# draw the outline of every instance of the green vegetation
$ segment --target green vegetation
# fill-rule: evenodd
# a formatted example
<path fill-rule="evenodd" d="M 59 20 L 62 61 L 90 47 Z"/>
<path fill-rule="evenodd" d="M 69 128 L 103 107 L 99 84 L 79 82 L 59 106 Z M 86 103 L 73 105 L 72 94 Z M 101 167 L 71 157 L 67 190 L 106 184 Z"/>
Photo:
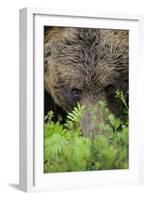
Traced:
<path fill-rule="evenodd" d="M 80 126 L 80 120 L 83 115 L 85 108 L 79 104 L 74 109 L 71 113 L 68 113 L 66 123 L 62 124 L 61 125 L 60 120 L 56 123 L 52 121 L 53 116 L 53 112 L 51 110 L 45 118 L 46 121 L 44 125 L 44 173 L 55 172 L 60 172 L 83 171 L 99 170 L 114 169 L 124 169 L 128 168 L 128 119 L 124 121 L 117 118 L 111 113 L 109 111 L 104 102 L 99 102 L 97 106 L 105 112 L 106 122 L 99 125 L 99 130 L 98 134 L 93 137 L 83 137 Z M 116 97 L 121 99 L 121 100 L 125 106 L 125 111 L 128 116 L 128 108 L 126 103 L 122 92 L 118 91 Z"/>

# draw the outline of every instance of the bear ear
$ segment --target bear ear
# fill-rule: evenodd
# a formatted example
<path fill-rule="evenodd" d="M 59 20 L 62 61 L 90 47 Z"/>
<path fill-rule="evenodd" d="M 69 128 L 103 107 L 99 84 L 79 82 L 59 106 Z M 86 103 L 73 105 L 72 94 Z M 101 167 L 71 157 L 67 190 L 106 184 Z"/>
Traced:
<path fill-rule="evenodd" d="M 52 42 L 53 41 L 60 41 L 58 40 L 62 39 L 63 35 L 63 33 L 65 30 L 65 28 L 63 27 L 55 27 L 45 26 L 44 29 L 44 35 L 45 43 L 49 42 L 48 41 Z"/>

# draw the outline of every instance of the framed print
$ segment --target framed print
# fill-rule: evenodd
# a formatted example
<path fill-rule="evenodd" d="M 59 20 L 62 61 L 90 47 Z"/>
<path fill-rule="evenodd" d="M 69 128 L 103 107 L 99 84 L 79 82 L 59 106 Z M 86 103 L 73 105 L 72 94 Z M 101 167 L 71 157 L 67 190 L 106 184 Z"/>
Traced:
<path fill-rule="evenodd" d="M 45 9 L 39 9 L 25 8 L 20 11 L 20 188 L 26 192 L 60 189 L 85 188 L 103 186 L 115 185 L 138 184 L 143 182 L 143 130 L 139 117 L 141 113 L 140 107 L 141 103 L 140 96 L 140 87 L 142 87 L 142 83 L 139 79 L 143 66 L 142 62 L 143 36 L 143 21 L 142 16 L 105 13 L 95 13 L 75 11 L 49 11 Z"/>

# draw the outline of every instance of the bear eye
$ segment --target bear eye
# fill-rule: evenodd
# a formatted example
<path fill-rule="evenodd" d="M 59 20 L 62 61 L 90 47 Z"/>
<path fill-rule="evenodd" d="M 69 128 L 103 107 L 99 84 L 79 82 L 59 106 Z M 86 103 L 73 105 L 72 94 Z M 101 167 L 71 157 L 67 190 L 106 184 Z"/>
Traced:
<path fill-rule="evenodd" d="M 72 88 L 71 93 L 73 97 L 77 100 L 79 100 L 81 96 L 82 92 L 80 89 L 76 88 Z"/>
<path fill-rule="evenodd" d="M 108 87 L 107 85 L 105 89 L 111 91 L 116 87 L 112 84 L 109 84 Z"/>
<path fill-rule="evenodd" d="M 110 95 L 116 91 L 117 89 L 117 85 L 116 81 L 112 81 L 112 82 L 108 84 L 105 88 L 106 95 Z"/>

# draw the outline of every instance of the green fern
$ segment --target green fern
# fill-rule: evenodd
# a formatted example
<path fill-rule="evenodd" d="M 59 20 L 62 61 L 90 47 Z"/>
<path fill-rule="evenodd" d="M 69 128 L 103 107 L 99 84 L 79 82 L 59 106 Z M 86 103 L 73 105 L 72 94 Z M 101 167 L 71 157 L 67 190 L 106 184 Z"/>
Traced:
<path fill-rule="evenodd" d="M 80 121 L 83 115 L 84 111 L 84 108 L 86 107 L 79 105 L 81 104 L 77 103 L 77 107 L 74 107 L 73 111 L 68 113 L 67 115 L 67 119 L 65 125 L 65 127 L 69 129 L 69 130 L 78 129 L 80 128 Z"/>
<path fill-rule="evenodd" d="M 116 97 L 120 99 L 123 103 L 123 105 L 124 105 L 126 109 L 125 109 L 128 114 L 128 111 L 129 109 L 124 96 L 123 92 L 119 90 L 117 90 L 116 93 Z"/>
<path fill-rule="evenodd" d="M 128 121 L 125 122 L 121 120 L 116 118 L 108 109 L 104 102 L 99 102 L 98 105 L 101 110 L 105 113 L 106 121 L 102 124 L 99 125 L 101 129 L 99 129 L 99 133 L 93 138 L 89 138 L 82 136 L 81 131 L 80 125 L 80 121 L 83 116 L 85 108 L 78 103 L 72 112 L 68 113 L 66 122 L 63 124 L 59 121 L 55 123 L 52 119 L 53 119 L 53 113 L 51 110 L 48 114 L 45 119 L 44 130 L 44 173 L 53 172 L 59 172 L 82 171 L 93 170 L 116 169 L 124 169 L 128 168 L 128 150 L 129 146 L 128 141 Z M 120 98 L 124 101 L 124 96 L 118 94 L 118 98 Z M 107 135 L 103 134 L 107 131 Z"/>

